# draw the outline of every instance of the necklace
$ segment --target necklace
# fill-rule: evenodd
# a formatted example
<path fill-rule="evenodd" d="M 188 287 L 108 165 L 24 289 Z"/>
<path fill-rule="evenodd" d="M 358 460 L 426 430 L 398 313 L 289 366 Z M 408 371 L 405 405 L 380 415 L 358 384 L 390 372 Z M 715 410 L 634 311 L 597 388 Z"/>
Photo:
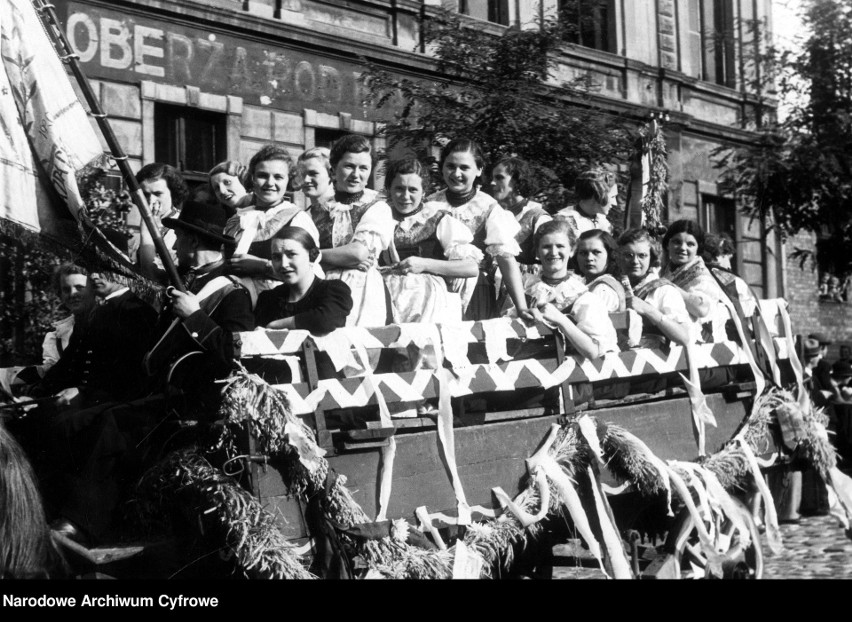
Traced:
<path fill-rule="evenodd" d="M 477 193 L 477 188 L 472 188 L 468 193 L 457 193 L 450 190 L 446 190 L 446 197 L 449 204 L 453 207 L 458 207 L 470 201 Z"/>
<path fill-rule="evenodd" d="M 364 191 L 363 190 L 357 193 L 348 193 L 340 191 L 335 191 L 334 197 L 335 201 L 342 204 L 349 205 L 354 204 L 358 202 L 362 199 L 364 195 Z"/>
<path fill-rule="evenodd" d="M 423 208 L 422 202 L 415 210 L 404 214 L 398 211 L 395 207 L 391 206 L 392 215 L 394 219 L 398 222 L 400 222 L 408 217 L 413 216 L 421 212 Z"/>
<path fill-rule="evenodd" d="M 541 281 L 548 285 L 553 286 L 557 285 L 565 281 L 570 277 L 570 272 L 564 277 L 558 278 L 554 278 L 548 277 L 542 274 L 541 277 Z"/>

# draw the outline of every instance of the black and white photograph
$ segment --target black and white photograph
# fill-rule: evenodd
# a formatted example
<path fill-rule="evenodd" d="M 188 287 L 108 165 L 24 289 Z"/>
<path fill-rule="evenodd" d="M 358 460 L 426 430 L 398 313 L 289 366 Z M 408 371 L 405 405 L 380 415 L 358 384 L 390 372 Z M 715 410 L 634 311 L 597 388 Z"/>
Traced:
<path fill-rule="evenodd" d="M 318 580 L 395 580 L 413 591 L 416 580 L 514 581 L 519 588 L 556 581 L 745 580 L 844 580 L 852 572 L 852 0 L 0 0 L 0 580 L 0 609 L 8 616 L 39 609 L 251 613 L 245 602 L 302 597 L 301 616 L 315 607 L 376 608 L 388 592 L 314 593 Z M 284 579 L 300 581 L 294 592 L 269 586 Z"/>

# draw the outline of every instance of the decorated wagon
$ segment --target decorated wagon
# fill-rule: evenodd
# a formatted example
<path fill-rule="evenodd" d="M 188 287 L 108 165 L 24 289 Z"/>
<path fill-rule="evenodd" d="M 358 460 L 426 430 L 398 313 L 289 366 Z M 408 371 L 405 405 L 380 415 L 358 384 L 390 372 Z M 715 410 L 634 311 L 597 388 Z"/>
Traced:
<path fill-rule="evenodd" d="M 147 540 L 91 549 L 56 535 L 79 574 L 183 576 L 184 570 L 221 571 L 253 578 L 370 577 L 417 578 L 549 576 L 556 544 L 579 566 L 591 560 L 607 577 L 761 577 L 764 539 L 773 551 L 782 546 L 773 501 L 760 470 L 777 463 L 811 464 L 835 492 L 833 510 L 847 528 L 852 506 L 850 482 L 838 469 L 822 416 L 807 397 L 784 300 L 761 301 L 759 316 L 768 331 L 746 331 L 735 319 L 737 340 L 683 347 L 637 348 L 640 321 L 632 312 L 612 317 L 623 349 L 589 361 L 568 351 L 560 335 L 543 326 L 505 319 L 442 325 L 393 325 L 376 329 L 345 328 L 320 338 L 301 331 L 260 331 L 238 334 L 241 366 L 222 386 L 222 404 L 216 412 L 179 413 L 165 424 L 174 432 L 160 460 L 139 482 L 131 512 L 149 532 Z M 65 42 L 65 55 L 126 179 L 133 180 L 127 161 Z M 131 184 L 134 197 L 176 287 L 180 282 L 139 190 Z M 733 382 L 701 392 L 701 371 L 728 368 Z M 418 363 L 402 371 L 391 362 L 399 352 L 419 352 Z M 38 10 L 52 18 L 47 31 L 62 40 L 51 6 L 39 0 Z M 73 171 L 57 172 L 72 203 Z"/>
<path fill-rule="evenodd" d="M 225 383 L 218 421 L 206 436 L 170 454 L 140 481 L 136 507 L 147 524 L 170 514 L 167 533 L 197 543 L 191 554 L 218 552 L 229 572 L 254 578 L 363 577 L 417 578 L 551 576 L 554 563 L 596 568 L 601 575 L 617 578 L 759 578 L 763 570 L 763 542 L 776 552 L 782 547 L 773 501 L 760 470 L 812 465 L 840 495 L 833 508 L 841 522 L 849 515 L 848 479 L 839 472 L 825 429 L 825 419 L 799 392 L 800 369 L 784 300 L 761 301 L 761 314 L 770 328 L 774 373 L 795 388 L 787 392 L 753 366 L 750 347 L 734 341 L 664 349 L 628 348 L 592 361 L 573 355 L 548 328 L 505 319 L 447 325 L 395 325 L 374 329 L 346 328 L 320 338 L 303 331 L 257 331 L 239 334 L 242 368 Z M 121 559 L 162 554 L 162 546 L 145 545 L 87 550 L 65 541 L 83 565 L 109 575 Z M 688 371 L 690 359 L 699 370 L 727 367 L 741 380 L 701 394 L 687 392 L 679 373 Z M 416 370 L 398 373 L 374 367 L 379 354 L 413 348 L 434 354 Z M 623 342 L 629 343 L 638 318 L 629 312 L 612 316 Z M 624 386 L 619 399 L 596 399 L 600 387 Z M 518 357 L 532 344 L 537 345 L 535 358 Z M 650 386 L 662 389 L 654 393 L 636 391 Z"/>

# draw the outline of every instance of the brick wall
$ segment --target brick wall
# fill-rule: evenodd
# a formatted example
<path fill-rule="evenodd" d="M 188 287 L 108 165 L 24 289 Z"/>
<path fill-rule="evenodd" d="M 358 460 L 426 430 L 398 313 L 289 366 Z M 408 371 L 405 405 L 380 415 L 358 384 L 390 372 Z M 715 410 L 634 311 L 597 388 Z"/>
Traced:
<path fill-rule="evenodd" d="M 828 360 L 833 361 L 838 357 L 838 341 L 852 341 L 852 303 L 843 303 L 820 301 L 818 293 L 818 272 L 810 262 L 806 263 L 803 269 L 799 267 L 799 260 L 790 260 L 789 255 L 796 247 L 813 249 L 816 239 L 814 234 L 802 232 L 786 241 L 785 251 L 788 256 L 786 263 L 786 278 L 785 297 L 788 302 L 794 333 L 806 335 L 812 332 L 822 332 L 834 341 L 829 350 Z"/>

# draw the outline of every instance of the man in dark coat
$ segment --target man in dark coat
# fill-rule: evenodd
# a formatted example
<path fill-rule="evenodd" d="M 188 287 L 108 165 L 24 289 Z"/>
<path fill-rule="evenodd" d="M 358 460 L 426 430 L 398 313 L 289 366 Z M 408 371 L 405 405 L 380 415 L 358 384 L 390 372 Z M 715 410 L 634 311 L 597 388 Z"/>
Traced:
<path fill-rule="evenodd" d="M 196 415 L 215 416 L 216 403 L 208 402 L 198 409 L 198 400 L 214 400 L 214 392 L 197 390 L 199 386 L 211 386 L 213 380 L 226 377 L 234 366 L 234 332 L 253 330 L 254 323 L 249 292 L 233 278 L 223 275 L 222 245 L 234 245 L 234 240 L 222 234 L 227 215 L 221 208 L 190 202 L 185 205 L 178 219 L 163 219 L 163 224 L 175 230 L 178 237 L 173 247 L 177 252 L 179 270 L 184 274 L 186 293 L 169 287 L 169 301 L 160 317 L 158 339 L 143 360 L 148 373 L 161 380 L 174 380 L 173 366 L 177 362 L 191 356 L 191 363 L 185 367 L 194 371 L 181 388 L 191 396 L 183 403 L 195 403 Z M 65 458 L 68 464 L 66 494 L 60 505 L 59 518 L 53 528 L 68 537 L 81 541 L 103 539 L 114 521 L 114 512 L 132 484 L 158 451 L 163 424 L 176 404 L 171 396 L 172 388 L 163 386 L 161 391 L 135 402 L 107 405 L 78 412 L 57 422 L 55 438 L 58 446 L 67 446 Z"/>
<path fill-rule="evenodd" d="M 146 390 L 146 381 L 142 366 L 142 360 L 150 343 L 156 321 L 156 311 L 127 288 L 113 281 L 103 273 L 91 273 L 88 278 L 100 302 L 91 313 L 88 322 L 75 328 L 68 345 L 57 363 L 48 370 L 42 380 L 34 390 L 32 395 L 56 395 L 58 408 L 86 408 L 108 401 L 129 401 L 143 396 Z"/>

